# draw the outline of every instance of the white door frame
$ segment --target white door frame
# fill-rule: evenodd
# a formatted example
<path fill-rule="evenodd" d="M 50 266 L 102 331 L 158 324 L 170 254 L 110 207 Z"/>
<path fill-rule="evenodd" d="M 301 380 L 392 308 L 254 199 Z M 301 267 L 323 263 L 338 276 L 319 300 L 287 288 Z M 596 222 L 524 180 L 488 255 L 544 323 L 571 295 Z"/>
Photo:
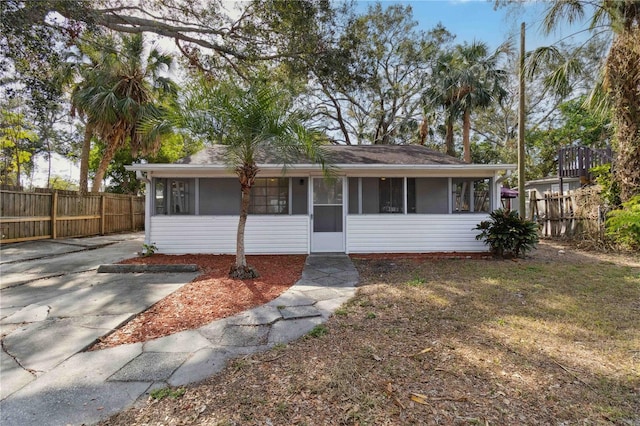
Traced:
<path fill-rule="evenodd" d="M 334 252 L 345 253 L 346 247 L 346 215 L 348 203 L 348 196 L 347 179 L 343 177 L 336 177 L 335 179 L 340 180 L 342 187 L 342 193 L 341 218 L 342 230 L 339 232 L 314 232 L 314 225 L 315 217 L 314 191 L 315 181 L 325 179 L 322 177 L 311 177 L 309 185 L 309 194 L 310 230 L 310 253 L 321 253 Z"/>

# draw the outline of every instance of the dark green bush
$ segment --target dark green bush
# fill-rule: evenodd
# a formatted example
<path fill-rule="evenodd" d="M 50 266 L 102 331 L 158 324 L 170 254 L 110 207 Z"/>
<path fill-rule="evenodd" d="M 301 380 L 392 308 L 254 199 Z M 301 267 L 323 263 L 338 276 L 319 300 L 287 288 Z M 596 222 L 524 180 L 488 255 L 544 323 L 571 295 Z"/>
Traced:
<path fill-rule="evenodd" d="M 600 185 L 602 189 L 602 196 L 610 208 L 615 208 L 621 205 L 620 194 L 620 189 L 611 169 L 611 163 L 606 164 L 594 167 L 589 172 L 594 176 L 596 183 Z"/>
<path fill-rule="evenodd" d="M 640 249 L 640 195 L 636 195 L 628 201 L 622 204 L 622 208 L 617 210 L 611 211 L 608 215 L 606 223 L 606 235 L 613 238 L 618 243 L 632 249 Z"/>
<path fill-rule="evenodd" d="M 525 219 L 521 219 L 516 211 L 502 209 L 498 209 L 490 213 L 491 220 L 483 221 L 474 228 L 483 232 L 476 236 L 476 240 L 484 240 L 485 244 L 489 245 L 493 254 L 498 257 L 514 257 L 525 256 L 527 251 L 533 250 L 538 242 L 538 229 L 536 223 Z"/>

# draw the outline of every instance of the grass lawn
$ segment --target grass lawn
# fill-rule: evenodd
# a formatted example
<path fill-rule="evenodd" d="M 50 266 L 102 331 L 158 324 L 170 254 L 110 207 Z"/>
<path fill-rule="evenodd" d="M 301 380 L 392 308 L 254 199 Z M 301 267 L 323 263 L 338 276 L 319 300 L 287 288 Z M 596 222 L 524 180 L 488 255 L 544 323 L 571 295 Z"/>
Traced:
<path fill-rule="evenodd" d="M 345 425 L 485 424 L 640 424 L 640 261 L 626 257 L 600 256 L 572 251 L 567 255 L 557 255 L 557 248 L 544 244 L 530 259 L 514 261 L 476 260 L 432 260 L 417 258 L 352 258 L 361 275 L 357 296 L 339 310 L 327 323 L 299 341 L 232 362 L 225 371 L 196 386 L 188 387 L 181 397 L 161 399 L 127 411 L 109 420 L 109 424 L 197 424 L 220 425 L 270 424 Z"/>

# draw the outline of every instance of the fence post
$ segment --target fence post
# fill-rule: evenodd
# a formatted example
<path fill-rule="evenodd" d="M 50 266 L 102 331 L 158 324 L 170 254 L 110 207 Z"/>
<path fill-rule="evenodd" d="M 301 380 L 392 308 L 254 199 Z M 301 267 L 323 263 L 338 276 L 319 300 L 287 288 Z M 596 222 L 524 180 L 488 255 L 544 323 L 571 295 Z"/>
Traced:
<path fill-rule="evenodd" d="M 101 195 L 100 202 L 100 206 L 101 210 L 100 215 L 100 233 L 101 235 L 105 235 L 106 222 L 106 197 L 105 195 Z"/>
<path fill-rule="evenodd" d="M 131 219 L 130 221 L 131 225 L 131 229 L 133 233 L 135 230 L 135 219 L 134 212 L 135 208 L 134 203 L 134 196 L 132 195 L 129 196 L 130 204 L 130 213 Z"/>
<path fill-rule="evenodd" d="M 58 197 L 58 193 L 57 191 L 53 191 L 52 195 L 51 204 L 51 233 L 52 239 L 57 239 L 57 213 Z"/>

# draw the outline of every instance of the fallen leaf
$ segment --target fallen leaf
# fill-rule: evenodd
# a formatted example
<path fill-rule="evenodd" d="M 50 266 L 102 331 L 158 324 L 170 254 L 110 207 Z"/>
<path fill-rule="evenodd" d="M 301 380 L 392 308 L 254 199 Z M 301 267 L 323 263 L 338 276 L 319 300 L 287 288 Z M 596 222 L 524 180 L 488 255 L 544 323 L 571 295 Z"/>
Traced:
<path fill-rule="evenodd" d="M 397 405 L 404 410 L 405 408 L 405 407 L 399 399 L 395 396 L 393 398 L 395 404 Z"/>
<path fill-rule="evenodd" d="M 419 352 L 410 356 L 414 357 L 417 356 L 430 352 L 433 349 L 430 347 L 428 347 Z"/>
<path fill-rule="evenodd" d="M 426 401 L 428 397 L 426 395 L 412 392 L 410 395 L 410 399 L 415 402 L 424 405 L 428 405 L 428 402 Z"/>

